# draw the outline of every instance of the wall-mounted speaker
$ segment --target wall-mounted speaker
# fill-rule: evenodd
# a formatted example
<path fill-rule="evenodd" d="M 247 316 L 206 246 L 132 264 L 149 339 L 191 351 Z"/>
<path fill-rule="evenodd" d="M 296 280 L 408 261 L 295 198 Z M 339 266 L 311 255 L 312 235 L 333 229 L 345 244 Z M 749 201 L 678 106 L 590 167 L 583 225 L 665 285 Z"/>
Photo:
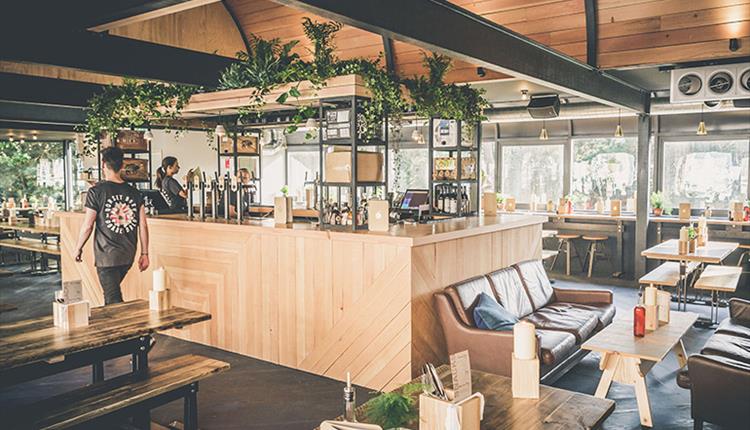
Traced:
<path fill-rule="evenodd" d="M 560 107 L 560 100 L 558 94 L 548 94 L 546 95 L 532 95 L 528 104 L 527 109 L 531 117 L 537 119 L 547 119 L 559 117 Z"/>

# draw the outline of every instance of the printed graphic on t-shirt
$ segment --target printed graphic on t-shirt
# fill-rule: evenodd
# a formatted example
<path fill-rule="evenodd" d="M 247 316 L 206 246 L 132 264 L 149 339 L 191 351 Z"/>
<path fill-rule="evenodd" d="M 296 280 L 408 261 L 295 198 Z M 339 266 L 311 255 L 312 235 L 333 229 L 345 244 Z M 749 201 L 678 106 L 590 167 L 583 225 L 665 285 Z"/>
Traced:
<path fill-rule="evenodd" d="M 137 226 L 136 217 L 137 206 L 135 201 L 128 196 L 120 195 L 115 195 L 108 198 L 104 206 L 105 218 L 105 225 L 112 231 L 119 234 L 123 234 L 131 232 Z"/>

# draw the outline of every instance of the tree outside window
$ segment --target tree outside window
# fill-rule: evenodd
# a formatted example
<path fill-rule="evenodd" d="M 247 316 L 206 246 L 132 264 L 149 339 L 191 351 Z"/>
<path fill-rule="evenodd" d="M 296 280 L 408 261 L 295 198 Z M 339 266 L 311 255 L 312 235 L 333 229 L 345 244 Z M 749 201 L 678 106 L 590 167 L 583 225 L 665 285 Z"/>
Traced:
<path fill-rule="evenodd" d="M 533 197 L 538 204 L 550 200 L 557 201 L 563 194 L 563 167 L 564 151 L 563 144 L 558 145 L 515 145 L 502 147 L 502 194 L 516 198 L 517 203 L 530 203 Z"/>
<path fill-rule="evenodd" d="M 613 199 L 622 200 L 628 210 L 634 210 L 627 205 L 629 199 L 634 199 L 636 191 L 636 179 L 637 175 L 636 162 L 637 140 L 633 138 L 586 138 L 586 139 L 572 139 L 573 151 L 572 180 L 571 193 L 574 205 L 577 209 L 591 210 L 595 209 L 597 202 L 602 202 L 606 209 L 608 201 Z"/>
<path fill-rule="evenodd" d="M 17 203 L 25 196 L 31 204 L 37 202 L 42 206 L 46 206 L 45 197 L 53 197 L 60 205 L 64 200 L 64 177 L 63 144 L 56 142 L 40 142 L 0 141 L 0 195 L 4 201 L 9 197 L 13 197 Z"/>

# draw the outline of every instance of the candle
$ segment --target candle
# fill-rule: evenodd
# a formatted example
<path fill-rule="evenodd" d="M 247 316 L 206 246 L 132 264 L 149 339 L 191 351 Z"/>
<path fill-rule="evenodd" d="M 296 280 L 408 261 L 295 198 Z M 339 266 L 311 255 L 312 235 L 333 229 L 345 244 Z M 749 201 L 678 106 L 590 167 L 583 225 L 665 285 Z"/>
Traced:
<path fill-rule="evenodd" d="M 153 282 L 152 291 L 166 291 L 166 275 L 165 271 L 163 267 L 159 267 L 158 269 L 154 270 L 153 275 Z"/>
<path fill-rule="evenodd" d="M 657 289 L 654 287 L 650 286 L 645 289 L 645 305 L 652 305 L 650 306 L 656 305 L 656 301 Z"/>
<path fill-rule="evenodd" d="M 680 230 L 679 239 L 681 241 L 688 241 L 688 230 L 686 227 L 682 227 Z"/>
<path fill-rule="evenodd" d="M 513 329 L 514 339 L 514 354 L 516 358 L 524 360 L 532 359 L 536 358 L 536 345 L 535 326 L 528 322 L 522 321 L 515 324 Z"/>

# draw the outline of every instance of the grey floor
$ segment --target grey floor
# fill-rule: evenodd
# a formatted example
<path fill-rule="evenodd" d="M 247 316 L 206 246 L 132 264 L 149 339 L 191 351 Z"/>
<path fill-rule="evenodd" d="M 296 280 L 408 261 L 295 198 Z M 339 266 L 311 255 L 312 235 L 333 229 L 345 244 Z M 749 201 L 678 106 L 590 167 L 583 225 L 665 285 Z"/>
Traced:
<path fill-rule="evenodd" d="M 152 360 L 188 353 L 200 354 L 230 362 L 232 370 L 201 383 L 199 395 L 199 421 L 201 429 L 312 429 L 324 419 L 340 414 L 342 384 L 336 381 L 201 345 L 158 335 L 157 345 L 151 353 Z M 689 391 L 678 388 L 675 382 L 677 364 L 674 357 L 670 356 L 664 361 L 656 365 L 647 376 L 655 429 L 692 429 Z M 0 302 L 19 306 L 17 310 L 0 313 L 0 323 L 49 314 L 53 293 L 60 281 L 58 274 L 39 276 L 18 274 L 10 277 L 0 277 Z M 89 381 L 90 372 L 86 369 L 65 373 L 26 384 L 0 389 L 0 417 L 2 411 L 85 384 Z M 616 410 L 605 423 L 604 429 L 640 429 L 635 397 L 632 388 L 614 383 L 608 397 L 616 401 Z M 584 393 L 593 394 L 599 379 L 598 356 L 592 353 L 573 369 L 556 382 L 555 386 Z M 631 288 L 616 286 L 601 287 L 594 284 L 559 280 L 556 286 L 579 288 L 605 288 L 613 290 L 619 317 L 631 312 L 637 298 L 637 291 Z M 181 417 L 182 406 L 179 401 L 154 410 L 152 416 L 155 422 L 166 424 Z M 684 340 L 688 354 L 697 352 L 711 334 L 711 330 L 692 328 Z M 127 359 L 108 361 L 106 368 L 107 377 L 128 370 Z M 690 310 L 706 315 L 709 309 L 704 306 L 688 306 Z M 357 400 L 364 401 L 372 394 L 360 387 Z M 9 269 L 17 271 L 29 266 L 16 266 Z M 720 317 L 724 318 L 728 312 L 722 308 Z"/>

